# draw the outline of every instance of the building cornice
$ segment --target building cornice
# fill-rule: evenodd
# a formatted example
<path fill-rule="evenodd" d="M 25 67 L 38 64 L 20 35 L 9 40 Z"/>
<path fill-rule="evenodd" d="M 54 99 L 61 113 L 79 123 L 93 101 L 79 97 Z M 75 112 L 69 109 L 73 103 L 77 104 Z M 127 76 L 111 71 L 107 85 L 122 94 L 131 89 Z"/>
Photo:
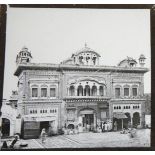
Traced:
<path fill-rule="evenodd" d="M 147 99 L 141 98 L 125 98 L 121 99 L 111 99 L 110 101 L 114 102 L 117 101 L 115 102 L 122 101 L 145 101 Z"/>
<path fill-rule="evenodd" d="M 67 102 L 105 102 L 111 99 L 108 97 L 100 97 L 86 96 L 76 96 L 74 97 L 65 97 L 63 100 Z"/>
<path fill-rule="evenodd" d="M 52 71 L 50 70 L 61 71 L 86 71 L 91 72 L 89 71 L 96 72 L 117 72 L 134 73 L 145 73 L 149 71 L 149 69 L 147 68 L 137 67 L 129 68 L 131 67 L 126 67 L 110 66 L 100 66 L 84 65 L 75 65 L 59 64 L 55 64 L 39 63 L 22 63 L 18 65 L 16 70 L 14 74 L 14 75 L 19 76 L 22 71 L 27 70 L 45 70 Z"/>
<path fill-rule="evenodd" d="M 60 99 L 33 99 L 29 100 L 23 100 L 17 103 L 20 104 L 30 104 L 28 103 L 33 104 L 41 104 L 44 103 L 42 104 L 46 103 L 50 103 L 48 104 L 53 103 L 60 103 L 63 101 Z"/>

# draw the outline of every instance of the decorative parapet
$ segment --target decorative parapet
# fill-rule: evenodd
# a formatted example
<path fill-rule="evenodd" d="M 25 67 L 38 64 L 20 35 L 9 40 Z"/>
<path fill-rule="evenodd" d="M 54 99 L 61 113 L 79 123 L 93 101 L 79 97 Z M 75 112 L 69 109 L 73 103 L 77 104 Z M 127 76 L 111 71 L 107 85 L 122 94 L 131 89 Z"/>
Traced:
<path fill-rule="evenodd" d="M 95 97 L 89 96 L 78 96 L 72 97 L 74 96 L 70 97 L 65 97 L 63 100 L 67 102 L 105 102 L 109 100 L 111 99 L 108 97 L 97 97 L 93 96 Z"/>

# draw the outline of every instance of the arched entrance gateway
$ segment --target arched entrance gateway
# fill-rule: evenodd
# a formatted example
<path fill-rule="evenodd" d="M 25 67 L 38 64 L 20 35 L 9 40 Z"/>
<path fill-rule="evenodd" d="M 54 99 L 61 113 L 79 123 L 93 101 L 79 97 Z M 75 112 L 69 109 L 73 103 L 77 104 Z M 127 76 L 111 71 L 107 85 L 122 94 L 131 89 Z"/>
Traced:
<path fill-rule="evenodd" d="M 80 125 L 83 129 L 83 131 L 88 131 L 86 132 L 93 131 L 94 130 L 94 126 L 96 126 L 96 114 L 94 109 L 88 108 L 86 108 L 79 111 L 79 123 Z"/>
<path fill-rule="evenodd" d="M 10 120 L 6 118 L 2 118 L 2 136 L 5 137 L 10 136 Z"/>

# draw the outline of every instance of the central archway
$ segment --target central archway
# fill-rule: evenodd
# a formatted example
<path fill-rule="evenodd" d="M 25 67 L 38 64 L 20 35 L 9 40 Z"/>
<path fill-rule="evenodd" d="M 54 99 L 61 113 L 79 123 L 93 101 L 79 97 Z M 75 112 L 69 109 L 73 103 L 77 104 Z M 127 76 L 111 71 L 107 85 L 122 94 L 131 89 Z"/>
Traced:
<path fill-rule="evenodd" d="M 79 120 L 82 120 L 80 122 L 83 128 L 83 130 L 89 132 L 89 131 L 93 131 L 94 130 L 95 120 L 96 120 L 95 117 L 95 110 L 90 108 L 83 108 L 85 109 L 81 109 L 79 112 Z"/>

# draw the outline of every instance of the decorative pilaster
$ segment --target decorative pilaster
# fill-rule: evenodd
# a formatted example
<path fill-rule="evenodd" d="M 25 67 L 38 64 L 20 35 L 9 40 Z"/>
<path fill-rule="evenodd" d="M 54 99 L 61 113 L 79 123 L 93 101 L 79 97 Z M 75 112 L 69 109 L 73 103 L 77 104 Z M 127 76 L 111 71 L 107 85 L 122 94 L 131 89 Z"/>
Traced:
<path fill-rule="evenodd" d="M 99 93 L 99 88 L 97 88 L 97 96 L 101 95 Z"/>
<path fill-rule="evenodd" d="M 96 114 L 94 112 L 94 130 L 96 130 L 96 121 L 97 123 L 96 118 Z"/>

